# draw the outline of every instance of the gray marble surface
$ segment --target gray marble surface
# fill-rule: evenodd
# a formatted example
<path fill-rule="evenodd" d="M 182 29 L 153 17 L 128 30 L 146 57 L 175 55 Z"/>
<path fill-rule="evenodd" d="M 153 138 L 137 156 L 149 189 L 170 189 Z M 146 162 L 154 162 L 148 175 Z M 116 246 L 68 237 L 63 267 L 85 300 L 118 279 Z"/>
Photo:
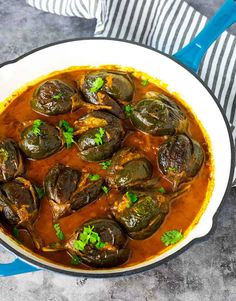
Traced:
<path fill-rule="evenodd" d="M 42 271 L 0 279 L 0 301 L 6 301 L 66 301 L 70 300 L 93 301 L 103 301 L 107 300 L 126 301 L 132 300 L 139 301 L 203 301 L 207 300 L 216 301 L 236 301 L 236 209 L 235 205 L 236 189 L 232 189 L 230 195 L 223 205 L 218 216 L 215 229 L 205 241 L 198 242 L 178 257 L 152 270 L 131 276 L 112 279 L 98 279 L 74 278 L 47 271 Z M 48 43 L 69 38 L 92 36 L 96 20 L 83 20 L 76 18 L 61 17 L 38 11 L 26 5 L 23 0 L 8 1 L 0 0 L 0 63 L 18 56 L 30 50 Z M 218 5 L 223 2 L 219 0 L 203 1 L 188 0 L 191 4 L 209 15 L 213 12 Z M 0 262 L 10 261 L 12 256 L 0 249 Z"/>

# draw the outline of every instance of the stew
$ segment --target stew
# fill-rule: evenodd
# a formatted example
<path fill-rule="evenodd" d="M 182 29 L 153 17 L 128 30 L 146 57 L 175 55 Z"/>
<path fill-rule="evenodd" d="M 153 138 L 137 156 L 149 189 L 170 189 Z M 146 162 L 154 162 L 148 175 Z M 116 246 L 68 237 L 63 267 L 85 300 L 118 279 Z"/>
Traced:
<path fill-rule="evenodd" d="M 175 94 L 170 92 L 155 79 L 143 73 L 127 68 L 119 68 L 114 65 L 98 68 L 73 68 L 52 74 L 28 86 L 12 99 L 0 115 L 0 220 L 4 228 L 16 241 L 26 248 L 50 261 L 70 267 L 86 269 L 124 267 L 135 265 L 160 254 L 182 239 L 198 221 L 209 199 L 213 185 L 213 166 L 209 140 L 203 128 L 190 108 Z"/>

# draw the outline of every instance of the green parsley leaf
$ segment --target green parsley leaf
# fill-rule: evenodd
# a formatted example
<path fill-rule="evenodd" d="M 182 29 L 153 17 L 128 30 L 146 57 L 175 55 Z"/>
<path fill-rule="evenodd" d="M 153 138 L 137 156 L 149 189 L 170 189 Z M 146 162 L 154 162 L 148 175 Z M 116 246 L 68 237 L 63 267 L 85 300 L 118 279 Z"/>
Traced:
<path fill-rule="evenodd" d="M 149 83 L 148 79 L 143 79 L 141 82 L 142 87 L 143 86 L 147 86 Z"/>
<path fill-rule="evenodd" d="M 64 240 L 64 234 L 61 229 L 59 223 L 57 223 L 53 225 L 54 229 L 56 233 L 56 235 L 60 240 Z"/>
<path fill-rule="evenodd" d="M 44 197 L 45 193 L 43 187 L 40 187 L 35 185 L 34 187 L 39 198 L 40 199 L 42 199 Z"/>
<path fill-rule="evenodd" d="M 131 116 L 132 108 L 133 107 L 129 104 L 124 106 L 124 111 L 125 115 L 127 118 Z"/>
<path fill-rule="evenodd" d="M 95 134 L 95 136 L 94 140 L 97 145 L 102 145 L 103 143 L 103 138 L 105 134 L 105 130 L 103 128 L 99 128 L 98 133 Z"/>
<path fill-rule="evenodd" d="M 89 174 L 88 178 L 92 181 L 96 181 L 100 179 L 100 175 L 96 174 Z"/>
<path fill-rule="evenodd" d="M 177 168 L 175 167 L 168 167 L 168 170 L 171 171 L 177 171 Z"/>
<path fill-rule="evenodd" d="M 14 227 L 12 231 L 13 236 L 16 238 L 20 237 L 19 236 L 19 229 L 15 227 Z"/>
<path fill-rule="evenodd" d="M 101 239 L 98 233 L 94 231 L 93 232 L 94 226 L 83 227 L 83 232 L 80 233 L 79 240 L 75 240 L 73 244 L 73 245 L 75 249 L 80 251 L 84 251 L 85 246 L 89 244 L 95 245 L 96 248 L 101 248 L 105 246 L 105 243 L 100 241 L 102 240 Z"/>
<path fill-rule="evenodd" d="M 172 230 L 165 232 L 161 237 L 161 241 L 163 242 L 165 246 L 167 246 L 175 244 L 180 241 L 183 237 L 183 233 L 182 235 L 181 231 L 177 230 Z"/>
<path fill-rule="evenodd" d="M 73 255 L 70 263 L 73 265 L 77 265 L 81 263 L 81 258 L 79 256 L 75 255 Z"/>
<path fill-rule="evenodd" d="M 82 240 L 75 240 L 73 245 L 75 249 L 76 249 L 80 251 L 84 251 L 84 249 L 86 245 L 86 243 L 81 241 Z"/>
<path fill-rule="evenodd" d="M 102 189 L 106 195 L 107 194 L 109 193 L 109 188 L 107 186 L 103 185 L 102 188 Z"/>
<path fill-rule="evenodd" d="M 129 200 L 129 205 L 128 203 L 127 208 L 130 208 L 134 202 L 135 203 L 138 199 L 138 198 L 136 194 L 132 192 L 126 192 L 126 194 L 125 194 L 128 200 Z"/>
<path fill-rule="evenodd" d="M 0 163 L 4 163 L 8 160 L 9 156 L 9 155 L 6 149 L 2 148 L 0 148 Z"/>
<path fill-rule="evenodd" d="M 36 136 L 39 136 L 41 133 L 40 126 L 46 123 L 44 123 L 44 122 L 39 119 L 35 119 L 37 120 L 34 120 L 33 125 L 31 132 Z"/>
<path fill-rule="evenodd" d="M 166 191 L 164 187 L 161 187 L 157 190 L 161 193 L 165 193 Z"/>
<path fill-rule="evenodd" d="M 126 196 L 130 202 L 135 203 L 138 199 L 136 194 L 132 192 L 126 192 Z"/>
<path fill-rule="evenodd" d="M 92 87 L 90 88 L 90 92 L 97 92 L 101 89 L 104 84 L 104 80 L 100 77 L 99 77 L 95 79 L 92 84 Z"/>
<path fill-rule="evenodd" d="M 52 98 L 57 100 L 61 99 L 64 95 L 64 93 L 60 92 L 54 95 L 53 96 Z"/>
<path fill-rule="evenodd" d="M 105 161 L 98 164 L 103 168 L 101 169 L 105 170 L 111 165 L 112 161 L 110 159 L 109 161 Z"/>
<path fill-rule="evenodd" d="M 72 144 L 73 143 L 75 142 L 73 136 L 74 138 L 74 128 L 70 126 L 69 122 L 65 120 L 60 120 L 59 123 L 59 127 L 62 129 L 63 133 L 63 134 L 67 148 L 70 148 Z"/>

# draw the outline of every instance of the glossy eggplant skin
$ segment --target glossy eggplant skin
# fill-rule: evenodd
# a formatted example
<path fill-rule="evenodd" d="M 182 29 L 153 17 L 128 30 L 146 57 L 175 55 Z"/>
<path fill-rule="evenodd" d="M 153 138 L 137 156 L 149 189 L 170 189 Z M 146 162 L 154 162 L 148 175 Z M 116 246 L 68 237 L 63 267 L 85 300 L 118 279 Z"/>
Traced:
<path fill-rule="evenodd" d="M 187 119 L 185 115 L 181 110 L 176 103 L 164 95 L 156 92 L 148 92 L 143 100 L 139 101 L 138 103 L 133 106 L 130 118 L 134 126 L 139 130 L 152 135 L 155 136 L 173 135 L 173 134 L 186 131 L 188 124 Z"/>
<path fill-rule="evenodd" d="M 67 167 L 62 164 L 57 164 L 51 169 L 50 169 L 45 178 L 44 182 L 45 192 L 48 198 L 51 200 L 55 201 L 57 203 L 67 203 L 70 198 L 72 194 L 76 189 L 81 176 L 81 172 L 78 170 L 73 169 L 69 167 Z"/>
<path fill-rule="evenodd" d="M 28 224 L 32 224 L 35 220 L 37 216 L 38 212 L 38 204 L 39 206 L 37 195 L 32 184 L 27 180 L 21 177 L 17 177 L 17 178 L 11 181 L 5 183 L 1 185 L 0 190 L 0 207 L 3 214 L 5 218 L 10 224 L 17 225 L 27 226 Z"/>
<path fill-rule="evenodd" d="M 173 183 L 175 190 L 179 184 L 188 181 L 198 173 L 201 167 L 204 160 L 204 152 L 202 148 L 198 142 L 188 137 L 187 135 L 180 134 L 171 137 L 165 142 L 160 146 L 158 153 L 158 164 L 161 171 L 167 179 L 168 179 Z"/>
<path fill-rule="evenodd" d="M 124 72 L 106 71 L 99 71 L 97 72 L 92 72 L 87 74 L 81 83 L 80 88 L 84 96 L 86 101 L 93 104 L 101 106 L 107 106 L 106 110 L 109 111 L 115 115 L 120 118 L 124 118 L 124 116 L 122 104 L 132 101 L 133 96 L 134 92 L 134 85 L 132 80 L 129 74 Z M 91 92 L 93 84 L 97 78 L 102 79 L 104 83 L 100 89 L 95 92 Z"/>
<path fill-rule="evenodd" d="M 116 221 L 120 223 L 130 237 L 134 239 L 139 240 L 145 239 L 149 237 L 156 232 L 159 227 L 160 227 L 169 211 L 169 203 L 170 199 L 169 196 L 156 192 L 154 193 L 150 191 L 148 192 L 131 190 L 137 197 L 137 201 L 134 203 L 130 203 L 125 193 L 120 200 L 115 202 L 111 209 Z"/>
<path fill-rule="evenodd" d="M 68 167 L 61 164 L 57 164 L 51 169 L 50 169 L 45 178 L 44 183 L 45 192 L 50 204 L 52 209 L 53 219 L 55 221 L 62 217 L 70 214 L 78 210 L 88 204 L 96 200 L 102 193 L 102 189 L 103 179 L 99 179 L 93 182 L 89 180 L 88 174 L 82 174 L 79 170 Z"/>
<path fill-rule="evenodd" d="M 27 157 L 38 160 L 46 158 L 55 153 L 61 149 L 63 145 L 63 141 L 60 130 L 57 128 L 44 122 L 40 126 L 40 134 L 38 135 L 34 134 L 33 129 L 33 125 L 26 127 L 21 134 L 21 139 L 19 143 L 21 150 L 25 153 Z"/>
<path fill-rule="evenodd" d="M 111 165 L 108 170 L 108 179 L 111 186 L 117 188 L 122 188 L 134 186 L 144 181 L 149 179 L 152 175 L 152 170 L 153 170 L 151 162 L 145 158 L 145 156 L 139 151 L 133 148 L 128 147 L 124 147 L 114 154 Z"/>
<path fill-rule="evenodd" d="M 41 84 L 39 86 L 35 91 L 32 98 L 31 102 L 31 106 L 33 110 L 39 113 L 46 115 L 52 116 L 66 113 L 74 110 L 76 106 L 77 94 L 74 88 L 70 86 L 66 83 L 60 80 L 56 79 L 51 79 L 53 80 L 48 80 Z"/>
<path fill-rule="evenodd" d="M 0 182 L 5 182 L 11 180 L 16 177 L 22 175 L 24 172 L 24 166 L 23 157 L 21 152 L 16 142 L 11 139 L 0 139 Z"/>
<path fill-rule="evenodd" d="M 71 206 L 72 210 L 78 210 L 81 208 L 94 201 L 101 195 L 102 191 L 102 186 L 104 182 L 103 178 L 98 180 L 94 182 L 87 180 L 85 185 L 83 186 L 81 190 L 76 191 L 71 197 Z"/>
<path fill-rule="evenodd" d="M 86 161 L 96 161 L 94 162 L 105 160 L 111 157 L 114 152 L 119 148 L 122 142 L 124 135 L 124 131 L 121 123 L 119 119 L 111 114 L 100 111 L 96 111 L 88 114 L 84 116 L 79 120 L 75 124 L 76 134 L 80 134 L 77 145 L 79 149 L 79 154 L 82 159 Z M 102 138 L 102 144 L 98 144 L 95 138 L 100 129 L 104 130 L 104 135 Z"/>
<path fill-rule="evenodd" d="M 127 237 L 121 228 L 114 220 L 110 219 L 96 219 L 94 220 L 90 220 L 81 226 L 72 236 L 65 246 L 69 252 L 79 255 L 83 263 L 87 265 L 92 267 L 103 268 L 110 268 L 125 263 L 128 259 L 130 255 L 130 250 L 125 248 L 125 245 L 127 241 Z M 83 231 L 84 227 L 88 227 L 89 225 L 93 230 L 93 231 L 97 232 L 101 239 L 101 241 L 105 243 L 105 246 L 99 249 L 95 245 L 89 244 L 85 247 L 84 251 L 80 251 L 74 248 L 74 241 L 80 239 L 80 235 Z"/>

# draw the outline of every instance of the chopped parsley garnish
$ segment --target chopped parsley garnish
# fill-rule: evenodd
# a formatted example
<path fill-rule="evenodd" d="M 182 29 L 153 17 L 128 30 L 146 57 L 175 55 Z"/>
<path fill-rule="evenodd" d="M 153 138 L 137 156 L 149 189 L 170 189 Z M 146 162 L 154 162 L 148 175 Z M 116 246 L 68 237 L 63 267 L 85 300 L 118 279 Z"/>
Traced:
<path fill-rule="evenodd" d="M 165 232 L 161 237 L 161 241 L 163 242 L 165 246 L 167 246 L 175 244 L 180 241 L 183 237 L 183 233 L 182 235 L 181 231 L 177 230 L 172 230 Z"/>
<path fill-rule="evenodd" d="M 176 171 L 178 169 L 175 167 L 168 167 L 168 170 L 171 171 Z"/>
<path fill-rule="evenodd" d="M 37 120 L 34 120 L 33 125 L 31 132 L 36 136 L 39 136 L 41 133 L 40 126 L 46 123 L 44 123 L 44 122 L 39 119 L 35 119 Z"/>
<path fill-rule="evenodd" d="M 95 134 L 95 136 L 94 140 L 97 145 L 102 145 L 103 143 L 103 138 L 105 134 L 105 130 L 103 128 L 99 128 L 98 133 Z"/>
<path fill-rule="evenodd" d="M 136 194 L 132 192 L 126 192 L 126 194 L 125 194 L 128 200 L 129 200 L 129 204 L 127 206 L 129 209 L 132 205 L 132 204 L 136 202 L 137 200 L 138 202 L 138 198 Z"/>
<path fill-rule="evenodd" d="M 161 187 L 157 190 L 161 193 L 165 193 L 166 191 L 164 187 Z"/>
<path fill-rule="evenodd" d="M 12 231 L 13 236 L 17 238 L 19 237 L 19 229 L 15 227 L 14 227 Z"/>
<path fill-rule="evenodd" d="M 61 128 L 63 132 L 63 134 L 67 148 L 70 148 L 72 144 L 73 143 L 75 142 L 73 136 L 74 138 L 74 128 L 70 126 L 69 122 L 65 120 L 60 120 L 59 125 L 60 129 Z"/>
<path fill-rule="evenodd" d="M 124 111 L 125 115 L 127 118 L 130 117 L 132 110 L 132 106 L 129 104 L 124 106 Z"/>
<path fill-rule="evenodd" d="M 109 161 L 105 161 L 98 164 L 103 168 L 101 169 L 105 170 L 111 165 L 112 161 L 110 159 Z"/>
<path fill-rule="evenodd" d="M 148 79 L 143 79 L 141 82 L 142 87 L 143 86 L 147 86 L 149 83 Z"/>
<path fill-rule="evenodd" d="M 0 163 L 4 163 L 8 160 L 9 156 L 8 152 L 3 148 L 0 148 Z"/>
<path fill-rule="evenodd" d="M 89 174 L 88 178 L 92 181 L 96 181 L 100 179 L 100 175 L 96 174 Z"/>
<path fill-rule="evenodd" d="M 83 232 L 81 232 L 79 236 L 79 240 L 75 240 L 73 245 L 76 250 L 83 251 L 84 251 L 85 246 L 89 244 L 96 245 L 94 246 L 98 249 L 105 247 L 105 243 L 101 241 L 101 239 L 98 233 L 94 231 L 93 232 L 94 226 L 88 226 L 83 228 Z"/>
<path fill-rule="evenodd" d="M 54 229 L 56 233 L 56 235 L 60 240 L 64 240 L 64 234 L 61 229 L 59 223 L 57 223 L 53 225 Z"/>
<path fill-rule="evenodd" d="M 81 260 L 79 256 L 75 255 L 73 255 L 70 263 L 73 265 L 77 265 L 81 263 Z"/>
<path fill-rule="evenodd" d="M 40 187 L 35 185 L 34 187 L 39 198 L 40 199 L 42 199 L 44 197 L 45 193 L 43 187 Z"/>
<path fill-rule="evenodd" d="M 92 87 L 90 88 L 90 92 L 97 92 L 101 89 L 104 84 L 104 80 L 100 77 L 99 77 L 95 79 L 92 84 Z"/>
<path fill-rule="evenodd" d="M 61 99 L 64 95 L 64 93 L 60 92 L 54 95 L 53 96 L 52 98 L 57 100 Z"/>
<path fill-rule="evenodd" d="M 102 189 L 106 195 L 107 194 L 109 193 L 109 188 L 107 186 L 103 185 L 102 188 Z"/>

